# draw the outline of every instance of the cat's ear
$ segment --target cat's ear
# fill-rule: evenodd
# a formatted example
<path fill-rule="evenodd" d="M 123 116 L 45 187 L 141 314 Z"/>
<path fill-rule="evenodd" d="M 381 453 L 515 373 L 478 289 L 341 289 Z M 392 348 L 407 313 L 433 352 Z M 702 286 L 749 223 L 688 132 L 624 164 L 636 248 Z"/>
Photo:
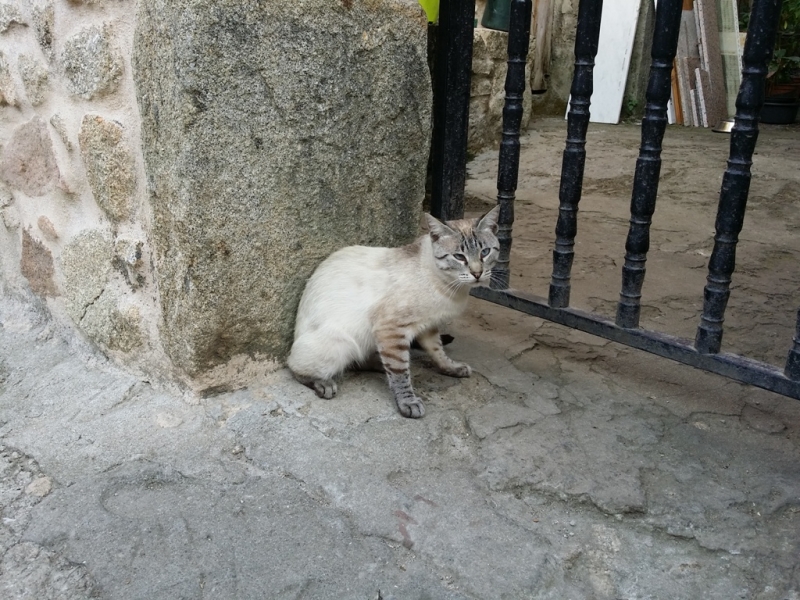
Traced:
<path fill-rule="evenodd" d="M 500 206 L 498 205 L 478 219 L 476 229 L 488 229 L 494 234 L 496 234 L 498 229 L 498 222 Z"/>
<path fill-rule="evenodd" d="M 443 223 L 428 213 L 424 213 L 423 218 L 425 227 L 428 231 L 430 236 L 433 241 L 437 241 L 439 238 L 450 235 L 456 235 L 455 231 L 447 225 Z"/>

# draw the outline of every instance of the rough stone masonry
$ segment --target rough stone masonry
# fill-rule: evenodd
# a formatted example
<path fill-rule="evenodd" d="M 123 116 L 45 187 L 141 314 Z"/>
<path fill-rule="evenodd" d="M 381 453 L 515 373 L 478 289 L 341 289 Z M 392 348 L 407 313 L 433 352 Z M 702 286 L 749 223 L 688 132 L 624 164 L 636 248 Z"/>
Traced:
<path fill-rule="evenodd" d="M 416 0 L 258 2 L 195 0 L 85 1 L 0 2 L 0 288 L 4 294 L 22 294 L 46 306 L 60 321 L 72 324 L 107 353 L 141 373 L 186 381 L 195 389 L 222 388 L 279 364 L 289 347 L 295 310 L 304 282 L 318 262 L 335 248 L 354 243 L 388 245 L 404 243 L 415 235 L 422 201 L 429 144 L 431 93 L 426 54 L 426 23 Z"/>

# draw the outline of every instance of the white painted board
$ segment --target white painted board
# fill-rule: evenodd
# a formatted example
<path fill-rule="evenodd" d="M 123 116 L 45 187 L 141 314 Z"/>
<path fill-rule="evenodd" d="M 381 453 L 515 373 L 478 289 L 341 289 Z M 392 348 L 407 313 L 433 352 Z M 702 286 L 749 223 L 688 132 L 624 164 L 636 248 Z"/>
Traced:
<path fill-rule="evenodd" d="M 733 116 L 736 112 L 735 103 L 741 82 L 742 60 L 742 54 L 743 46 L 740 42 L 740 37 L 738 25 L 738 6 L 736 0 L 718 0 L 718 10 L 720 30 L 720 49 L 722 57 L 726 96 L 726 104 L 728 116 Z"/>
<path fill-rule="evenodd" d="M 619 120 L 633 47 L 641 0 L 612 0 L 603 3 L 598 49 L 594 69 L 593 84 L 594 88 L 590 109 L 590 122 L 617 124 Z"/>

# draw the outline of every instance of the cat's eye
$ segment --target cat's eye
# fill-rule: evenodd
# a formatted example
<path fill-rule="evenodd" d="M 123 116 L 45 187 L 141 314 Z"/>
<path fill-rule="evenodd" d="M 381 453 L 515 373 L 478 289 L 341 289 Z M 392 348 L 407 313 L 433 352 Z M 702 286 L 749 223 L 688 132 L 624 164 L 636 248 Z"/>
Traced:
<path fill-rule="evenodd" d="M 466 257 L 462 254 L 458 253 L 459 254 L 453 254 L 453 258 L 461 262 L 466 263 L 467 261 Z"/>
<path fill-rule="evenodd" d="M 483 248 L 480 254 L 481 258 L 485 258 L 491 253 L 491 249 L 489 248 Z"/>

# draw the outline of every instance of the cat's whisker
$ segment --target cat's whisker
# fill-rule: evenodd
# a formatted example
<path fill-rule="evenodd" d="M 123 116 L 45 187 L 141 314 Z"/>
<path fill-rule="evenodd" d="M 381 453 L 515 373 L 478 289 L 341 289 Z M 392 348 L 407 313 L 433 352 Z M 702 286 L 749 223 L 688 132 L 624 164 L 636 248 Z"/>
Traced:
<path fill-rule="evenodd" d="M 448 283 L 445 289 L 446 294 L 447 292 L 448 299 L 452 299 L 459 290 L 464 284 L 460 280 L 456 279 Z"/>

